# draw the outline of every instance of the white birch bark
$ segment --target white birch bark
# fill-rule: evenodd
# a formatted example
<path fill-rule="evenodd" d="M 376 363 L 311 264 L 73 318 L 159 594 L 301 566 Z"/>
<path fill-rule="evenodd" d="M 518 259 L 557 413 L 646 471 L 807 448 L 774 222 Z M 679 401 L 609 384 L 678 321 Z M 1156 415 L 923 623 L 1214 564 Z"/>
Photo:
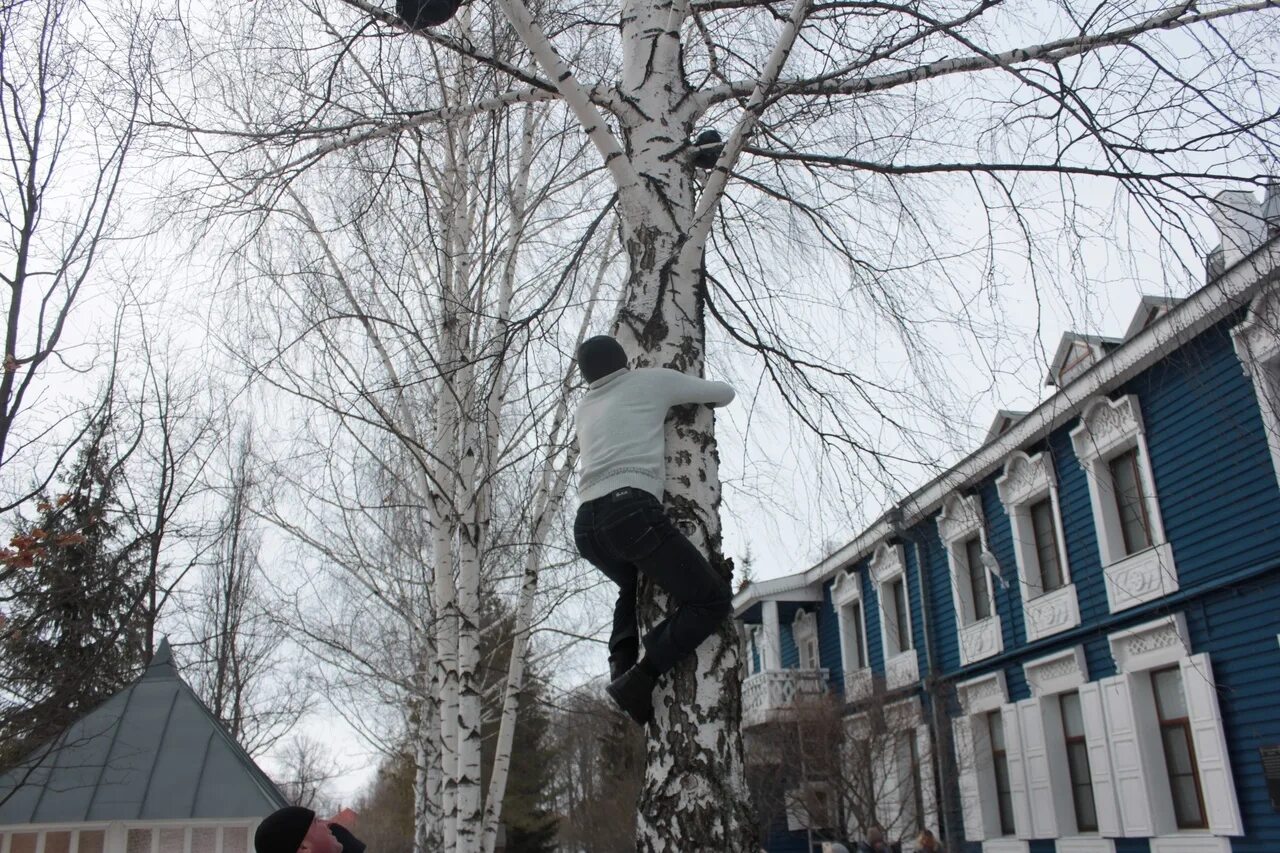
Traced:
<path fill-rule="evenodd" d="M 554 463 L 557 448 L 569 423 L 569 405 L 572 387 L 572 373 L 562 382 L 549 435 L 547 456 L 533 501 L 534 526 L 526 557 L 521 590 L 514 626 L 512 649 L 509 662 L 493 766 L 485 804 L 483 827 L 483 853 L 494 853 L 510 767 L 515 728 L 527 665 L 534 606 L 545 545 L 551 531 L 551 525 L 560 510 L 577 457 L 576 445 L 572 445 L 557 468 Z M 577 344 L 585 338 L 600 289 L 612 259 L 606 256 L 601 262 L 591 291 L 587 300 L 588 308 L 577 337 Z"/>

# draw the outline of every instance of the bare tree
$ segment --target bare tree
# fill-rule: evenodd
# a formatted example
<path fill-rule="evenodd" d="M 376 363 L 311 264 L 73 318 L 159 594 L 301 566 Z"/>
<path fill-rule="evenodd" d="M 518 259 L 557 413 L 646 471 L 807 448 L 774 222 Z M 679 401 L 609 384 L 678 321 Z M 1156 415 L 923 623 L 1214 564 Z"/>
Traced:
<path fill-rule="evenodd" d="M 834 695 L 802 699 L 779 718 L 747 732 L 748 775 L 761 834 L 779 817 L 808 830 L 813 841 L 864 838 L 873 827 L 881 828 L 888 840 L 907 844 L 925 827 L 937 832 L 938 810 L 933 756 L 936 749 L 917 702 L 904 696 L 895 701 L 881 687 L 853 713 Z"/>
<path fill-rule="evenodd" d="M 0 10 L 0 116 L 6 143 L 0 155 L 0 215 L 3 219 L 5 258 L 0 265 L 0 280 L 8 286 L 0 390 L 0 468 L 6 476 L 0 510 L 10 510 L 46 484 L 72 442 L 63 442 L 69 421 L 54 405 L 45 382 L 50 372 L 73 376 L 92 367 L 92 358 L 70 352 L 66 345 L 73 312 L 86 297 L 101 290 L 99 269 L 109 241 L 117 234 L 122 183 L 139 132 L 140 78 L 145 66 L 145 28 L 133 26 L 123 45 L 105 47 L 83 38 L 84 8 L 74 0 L 55 0 L 45 3 L 9 3 Z M 38 400 L 39 411 L 29 411 Z"/>
<path fill-rule="evenodd" d="M 590 198 L 598 212 L 614 205 L 628 269 L 616 331 L 636 363 L 703 373 L 711 330 L 734 352 L 750 352 L 782 404 L 854 472 L 894 489 L 906 469 L 937 464 L 936 438 L 954 431 L 944 418 L 913 414 L 947 364 L 928 336 L 931 324 L 960 322 L 981 343 L 981 323 L 964 320 L 978 300 L 993 299 L 1003 252 L 1020 253 L 1031 293 L 1087 282 L 1081 236 L 1115 230 L 1114 213 L 1140 225 L 1189 278 L 1200 264 L 1187 258 L 1207 181 L 1256 187 L 1277 151 L 1274 93 L 1272 3 L 1040 2 L 1032 10 L 992 0 L 917 3 L 795 2 L 785 9 L 759 0 L 672 0 L 531 7 L 520 0 L 495 0 L 496 10 L 471 3 L 447 29 L 419 31 L 412 42 L 435 61 L 437 85 L 393 88 L 387 67 L 356 49 L 372 18 L 397 31 L 405 24 L 368 0 L 345 0 L 360 15 L 323 21 L 334 41 L 322 83 L 291 87 L 283 108 L 259 98 L 228 121 L 202 128 L 184 110 L 172 109 L 174 124 L 272 154 L 269 165 L 221 173 L 237 190 L 274 198 L 331 159 L 362 151 L 395 163 L 393 139 L 416 139 L 433 127 L 450 135 L 514 104 L 553 101 L 577 122 L 596 150 L 610 186 Z M 739 646 L 729 625 L 661 686 L 636 839 L 640 850 L 752 848 L 740 745 Z M 733 571 L 721 548 L 719 463 L 711 413 L 702 409 L 680 413 L 668 426 L 667 507 L 727 577 Z M 442 586 L 442 639 L 469 656 L 469 602 Z M 903 372 L 868 363 L 851 369 L 836 336 L 894 352 Z M 466 361 L 459 325 L 441 325 L 441 364 Z M 437 219 L 445 242 L 458 238 L 468 207 L 449 203 Z M 470 257 L 456 241 L 438 262 L 445 281 Z M 643 616 L 650 624 L 667 608 L 661 590 L 645 588 Z M 791 289 L 782 260 L 830 287 Z M 453 681 L 451 645 L 437 651 L 449 697 Z M 722 143 L 692 144 L 695 130 L 720 125 Z M 462 785 L 461 826 L 475 813 L 475 792 Z M 450 430 L 452 402 L 436 412 L 436 429 Z M 369 110 L 369 84 L 394 95 Z M 433 440 L 432 449 L 449 457 L 463 445 Z M 1053 274 L 1059 248 L 1070 258 L 1065 275 Z M 455 157 L 440 184 L 458 187 Z M 456 849 L 468 850 L 475 833 L 461 832 Z M 1096 189 L 1114 192 L 1114 201 L 1094 201 Z M 512 33 L 533 61 L 512 48 Z"/>
<path fill-rule="evenodd" d="M 224 486 L 225 504 L 205 567 L 201 569 L 200 586 L 194 606 L 188 608 L 196 654 L 183 667 L 200 697 L 251 756 L 268 750 L 300 720 L 311 698 L 305 681 L 288 673 L 280 657 L 288 636 L 284 623 L 272 616 L 260 558 L 261 540 L 254 503 L 257 499 L 258 476 L 251 432 L 245 429 L 228 448 L 229 476 Z"/>
<path fill-rule="evenodd" d="M 333 756 L 328 747 L 316 739 L 297 733 L 285 743 L 279 758 L 280 768 L 276 782 L 291 805 L 301 806 L 319 813 L 333 812 L 334 803 L 330 783 L 342 773 L 335 767 Z"/>

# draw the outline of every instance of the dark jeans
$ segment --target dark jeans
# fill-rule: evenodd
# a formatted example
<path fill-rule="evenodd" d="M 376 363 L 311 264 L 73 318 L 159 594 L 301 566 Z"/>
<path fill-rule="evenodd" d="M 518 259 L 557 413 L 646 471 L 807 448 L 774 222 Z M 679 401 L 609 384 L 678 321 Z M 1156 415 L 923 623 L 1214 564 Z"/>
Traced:
<path fill-rule="evenodd" d="M 576 546 L 581 554 L 620 587 L 609 645 L 611 661 L 634 657 L 637 648 L 636 593 L 639 574 L 643 574 L 664 588 L 678 607 L 642 638 L 647 660 L 658 675 L 667 672 L 711 635 L 731 611 L 731 590 L 728 582 L 717 575 L 699 551 L 670 521 L 656 497 L 638 488 L 623 488 L 579 506 L 574 529 Z"/>

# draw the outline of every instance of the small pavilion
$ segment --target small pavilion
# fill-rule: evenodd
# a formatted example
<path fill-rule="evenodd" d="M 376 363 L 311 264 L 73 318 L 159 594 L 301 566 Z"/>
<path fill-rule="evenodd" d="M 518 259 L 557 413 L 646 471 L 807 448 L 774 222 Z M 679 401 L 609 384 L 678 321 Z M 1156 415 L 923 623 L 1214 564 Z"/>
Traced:
<path fill-rule="evenodd" d="M 0 777 L 0 853 L 250 853 L 253 831 L 261 818 L 288 803 L 275 785 L 236 742 L 178 674 L 167 641 L 162 641 L 150 665 L 138 680 L 85 715 L 58 738 Z"/>

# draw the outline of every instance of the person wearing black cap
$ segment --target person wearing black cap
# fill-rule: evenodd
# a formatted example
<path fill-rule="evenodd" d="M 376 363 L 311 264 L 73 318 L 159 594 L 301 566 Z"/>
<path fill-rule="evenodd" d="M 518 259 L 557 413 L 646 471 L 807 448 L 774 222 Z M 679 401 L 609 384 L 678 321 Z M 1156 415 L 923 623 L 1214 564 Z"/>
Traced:
<path fill-rule="evenodd" d="M 589 385 L 575 417 L 580 454 L 579 477 L 579 507 L 574 526 L 575 544 L 582 555 L 619 587 L 609 646 L 611 681 L 606 691 L 637 723 L 652 720 L 652 691 L 657 679 L 694 651 L 731 612 L 730 582 L 716 574 L 702 553 L 669 520 L 662 507 L 665 475 L 664 421 L 671 406 L 698 403 L 721 407 L 733 401 L 735 390 L 726 383 L 704 380 L 665 368 L 628 369 L 625 351 L 613 337 L 601 335 L 585 340 L 577 350 L 578 369 Z M 640 573 L 659 584 L 673 599 L 677 607 L 640 640 L 636 620 L 636 589 Z"/>
<path fill-rule="evenodd" d="M 364 853 L 366 846 L 353 835 L 349 826 L 354 824 L 356 814 L 345 808 L 331 820 L 324 820 L 317 817 L 314 811 L 300 806 L 289 806 L 280 809 L 262 820 L 255 832 L 254 841 L 256 853 Z"/>

